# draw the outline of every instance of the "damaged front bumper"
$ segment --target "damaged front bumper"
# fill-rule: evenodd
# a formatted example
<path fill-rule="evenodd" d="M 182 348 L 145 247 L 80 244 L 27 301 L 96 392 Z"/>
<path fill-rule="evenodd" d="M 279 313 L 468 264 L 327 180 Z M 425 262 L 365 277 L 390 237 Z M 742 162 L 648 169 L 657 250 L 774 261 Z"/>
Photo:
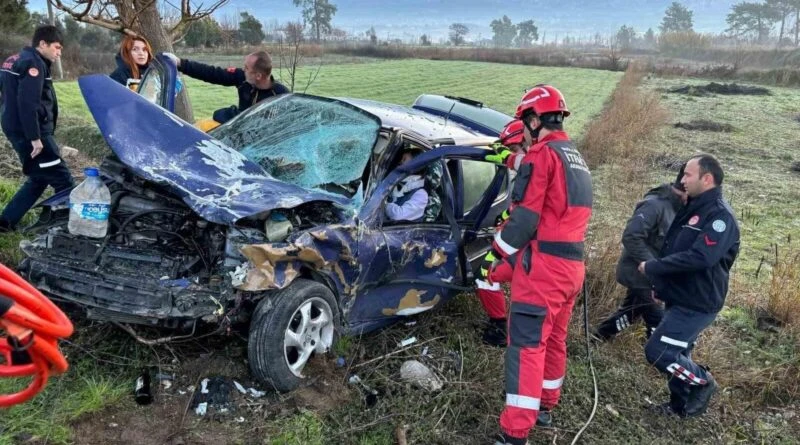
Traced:
<path fill-rule="evenodd" d="M 103 266 L 102 258 L 99 266 L 90 261 L 56 256 L 46 250 L 29 244 L 22 247 L 27 256 L 18 267 L 21 275 L 39 289 L 55 299 L 73 303 L 85 309 L 89 319 L 175 328 L 185 323 L 200 319 L 209 323 L 219 322 L 227 310 L 226 303 L 232 300 L 233 289 L 221 279 L 210 280 L 209 284 L 200 284 L 189 278 L 171 279 L 169 275 L 154 277 L 149 269 L 167 271 L 173 263 L 172 259 L 139 253 L 107 251 L 103 256 L 126 256 L 126 260 L 142 267 L 129 267 L 126 272 Z"/>

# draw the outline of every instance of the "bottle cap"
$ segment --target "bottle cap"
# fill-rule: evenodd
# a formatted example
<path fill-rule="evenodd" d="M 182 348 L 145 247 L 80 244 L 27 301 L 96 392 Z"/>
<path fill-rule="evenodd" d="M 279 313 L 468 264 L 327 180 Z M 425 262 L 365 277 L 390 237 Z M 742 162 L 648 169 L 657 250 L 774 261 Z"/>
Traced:
<path fill-rule="evenodd" d="M 99 176 L 99 170 L 95 167 L 84 168 L 84 174 L 88 177 L 95 177 Z"/>

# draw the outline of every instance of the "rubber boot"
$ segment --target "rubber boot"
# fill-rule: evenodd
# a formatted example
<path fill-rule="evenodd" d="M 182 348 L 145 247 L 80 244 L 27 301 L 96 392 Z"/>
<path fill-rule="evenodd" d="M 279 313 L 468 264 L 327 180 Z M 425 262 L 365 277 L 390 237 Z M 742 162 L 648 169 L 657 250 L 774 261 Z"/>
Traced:
<path fill-rule="evenodd" d="M 507 323 L 505 318 L 500 319 L 490 319 L 487 326 L 484 331 L 482 338 L 483 342 L 489 345 L 497 347 L 506 347 L 507 341 Z"/>

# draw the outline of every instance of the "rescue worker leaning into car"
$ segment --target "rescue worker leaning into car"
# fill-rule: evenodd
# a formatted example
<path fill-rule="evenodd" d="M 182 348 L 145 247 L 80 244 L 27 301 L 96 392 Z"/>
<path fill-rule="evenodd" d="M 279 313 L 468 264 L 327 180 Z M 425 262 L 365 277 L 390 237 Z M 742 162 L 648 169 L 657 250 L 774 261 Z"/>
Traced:
<path fill-rule="evenodd" d="M 272 75 L 272 60 L 268 52 L 262 50 L 247 55 L 244 60 L 244 68 L 229 67 L 225 68 L 217 67 L 186 59 L 182 59 L 171 53 L 164 53 L 164 55 L 174 62 L 179 71 L 191 77 L 213 84 L 225 86 L 233 86 L 237 88 L 239 100 L 238 104 L 216 110 L 213 114 L 213 119 L 209 120 L 199 121 L 197 125 L 202 131 L 208 131 L 230 120 L 243 111 L 259 102 L 268 98 L 290 92 L 284 85 L 276 81 Z"/>
<path fill-rule="evenodd" d="M 530 430 L 537 423 L 545 425 L 551 423 L 550 410 L 557 405 L 565 375 L 567 326 L 575 301 L 584 281 L 584 238 L 591 215 L 592 197 L 592 181 L 588 167 L 563 128 L 563 120 L 570 115 L 561 91 L 549 85 L 538 85 L 525 93 L 517 109 L 516 117 L 523 121 L 526 141 L 536 141 L 524 155 L 512 155 L 508 150 L 486 160 L 503 161 L 518 172 L 512 192 L 512 205 L 508 219 L 496 233 L 493 244 L 494 256 L 504 259 L 516 255 L 511 282 L 511 300 L 508 321 L 508 344 L 505 356 L 506 406 L 500 417 L 502 436 L 500 444 L 525 444 Z M 492 283 L 497 260 L 486 265 L 488 281 Z"/>
<path fill-rule="evenodd" d="M 641 262 L 637 268 L 652 284 L 656 297 L 665 303 L 664 317 L 645 345 L 646 359 L 669 378 L 670 401 L 654 407 L 659 413 L 684 417 L 695 417 L 705 413 L 711 398 L 718 387 L 708 368 L 697 364 L 691 358 L 692 349 L 700 333 L 712 323 L 724 304 L 729 282 L 729 272 L 738 254 L 740 245 L 740 231 L 733 211 L 722 195 L 723 169 L 712 155 L 704 154 L 693 157 L 687 162 L 681 182 L 688 196 L 688 202 L 676 216 L 668 231 L 658 258 Z"/>
<path fill-rule="evenodd" d="M 513 262 L 515 255 L 503 260 L 493 268 L 492 283 L 487 280 L 488 271 L 485 267 L 481 269 L 476 280 L 477 295 L 481 304 L 488 315 L 489 319 L 483 335 L 483 341 L 492 346 L 505 347 L 507 339 L 506 320 L 507 305 L 505 293 L 499 283 L 510 282 L 513 270 Z M 516 119 L 509 122 L 500 133 L 498 141 L 492 146 L 496 150 L 508 149 L 514 154 L 525 154 L 527 145 L 524 138 L 524 126 L 521 120 Z M 496 227 L 500 227 L 503 222 L 508 218 L 509 210 L 507 209 L 500 215 L 495 223 Z M 487 255 L 486 262 L 491 263 L 496 259 L 491 251 Z"/>

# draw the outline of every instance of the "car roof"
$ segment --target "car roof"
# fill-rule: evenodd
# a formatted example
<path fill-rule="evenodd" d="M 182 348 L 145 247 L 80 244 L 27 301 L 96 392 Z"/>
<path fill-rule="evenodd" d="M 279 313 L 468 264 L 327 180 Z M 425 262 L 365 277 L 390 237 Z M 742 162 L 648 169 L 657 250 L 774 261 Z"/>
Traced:
<path fill-rule="evenodd" d="M 428 140 L 438 140 L 448 138 L 452 139 L 456 144 L 477 139 L 486 138 L 486 135 L 475 131 L 453 121 L 406 106 L 384 103 L 365 99 L 343 98 L 336 98 L 350 104 L 378 117 L 381 121 L 383 127 L 405 129 L 413 131 Z"/>

